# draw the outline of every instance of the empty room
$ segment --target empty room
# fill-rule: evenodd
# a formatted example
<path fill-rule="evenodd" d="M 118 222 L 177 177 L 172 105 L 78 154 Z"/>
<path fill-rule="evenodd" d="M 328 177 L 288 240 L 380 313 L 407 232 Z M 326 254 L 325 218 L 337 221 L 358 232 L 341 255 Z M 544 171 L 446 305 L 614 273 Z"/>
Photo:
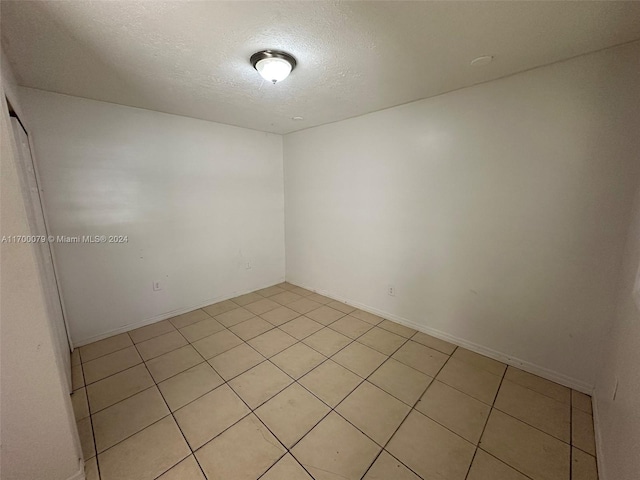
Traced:
<path fill-rule="evenodd" d="M 640 480 L 640 1 L 320 1 L 0 0 L 1 76 L 0 309 L 0 477 L 13 480 Z"/>

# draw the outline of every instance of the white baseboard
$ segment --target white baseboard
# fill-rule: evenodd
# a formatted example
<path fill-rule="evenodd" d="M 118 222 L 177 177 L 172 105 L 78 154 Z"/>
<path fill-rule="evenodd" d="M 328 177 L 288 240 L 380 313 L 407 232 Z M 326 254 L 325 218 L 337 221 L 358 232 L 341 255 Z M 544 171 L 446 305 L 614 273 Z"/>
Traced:
<path fill-rule="evenodd" d="M 600 415 L 598 405 L 598 400 L 597 393 L 595 390 L 592 396 L 592 406 L 594 426 L 596 450 L 596 458 L 598 473 L 598 480 L 608 480 L 604 459 L 603 442 L 601 432 L 601 428 Z"/>
<path fill-rule="evenodd" d="M 126 332 L 164 320 L 185 313 L 216 303 L 277 284 L 285 281 L 282 277 L 263 286 L 259 286 L 245 291 L 237 292 L 227 295 L 211 298 L 199 304 L 189 306 L 154 316 L 132 323 L 123 326 L 100 334 L 73 341 L 73 348 L 79 347 L 122 333 Z"/>
<path fill-rule="evenodd" d="M 348 304 L 363 310 L 380 316 L 422 332 L 507 364 L 578 391 L 591 395 L 593 391 L 593 385 L 552 370 L 472 342 L 462 338 L 437 330 L 403 317 L 352 301 L 332 292 L 315 289 L 298 281 L 286 279 L 289 282 L 328 297 Z"/>
<path fill-rule="evenodd" d="M 80 459 L 79 464 L 79 469 L 73 474 L 69 477 L 68 476 L 67 480 L 85 480 L 86 478 L 85 476 L 84 463 L 82 459 Z"/>

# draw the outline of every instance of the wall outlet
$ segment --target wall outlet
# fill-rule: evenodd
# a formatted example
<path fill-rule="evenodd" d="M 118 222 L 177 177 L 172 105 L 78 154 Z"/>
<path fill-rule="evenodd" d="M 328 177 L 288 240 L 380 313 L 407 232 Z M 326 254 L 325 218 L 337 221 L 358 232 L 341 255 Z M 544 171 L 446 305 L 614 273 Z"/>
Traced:
<path fill-rule="evenodd" d="M 397 295 L 396 294 L 396 290 L 395 286 L 391 285 L 390 284 L 387 288 L 387 291 L 388 295 L 393 296 Z"/>
<path fill-rule="evenodd" d="M 248 270 L 252 268 L 252 265 L 250 260 L 247 260 L 245 264 L 245 268 Z"/>
<path fill-rule="evenodd" d="M 162 285 L 160 281 L 154 281 L 153 284 L 153 289 L 154 291 L 158 291 L 162 290 Z"/>

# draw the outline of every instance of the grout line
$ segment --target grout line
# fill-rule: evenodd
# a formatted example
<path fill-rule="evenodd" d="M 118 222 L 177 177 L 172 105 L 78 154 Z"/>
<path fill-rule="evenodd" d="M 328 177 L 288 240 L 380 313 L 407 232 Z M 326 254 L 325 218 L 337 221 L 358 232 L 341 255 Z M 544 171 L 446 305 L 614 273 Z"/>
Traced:
<path fill-rule="evenodd" d="M 412 472 L 420 478 L 424 478 L 416 472 L 403 462 L 399 459 L 392 455 L 387 449 L 387 447 L 392 440 L 414 410 L 418 413 L 422 414 L 414 408 L 424 395 L 435 379 L 440 372 L 444 367 L 451 357 L 449 357 L 443 364 L 433 378 L 433 380 L 427 385 L 422 393 L 416 400 L 411 407 L 408 414 L 404 418 L 397 427 L 372 462 L 362 476 L 364 477 L 375 463 L 383 451 L 387 452 L 390 455 Z"/>
<path fill-rule="evenodd" d="M 465 476 L 465 480 L 467 479 L 476 456 L 478 448 L 479 448 L 487 426 L 490 417 L 494 407 L 493 406 L 498 396 L 504 380 L 506 374 L 507 368 L 505 368 L 502 374 L 502 376 L 493 398 L 492 404 L 486 419 L 484 423 L 483 428 L 477 442 L 476 449 L 470 463 Z"/>
<path fill-rule="evenodd" d="M 239 346 L 243 343 L 247 345 L 261 356 L 265 358 L 257 364 L 227 380 L 226 380 L 220 376 L 223 383 L 187 403 L 175 411 L 177 411 L 187 406 L 211 392 L 224 385 L 227 385 L 242 402 L 246 405 L 250 412 L 238 420 L 221 432 L 219 433 L 197 449 L 198 450 L 202 448 L 210 442 L 227 431 L 249 415 L 253 414 L 264 426 L 278 441 L 281 445 L 282 443 L 266 424 L 261 420 L 255 412 L 259 408 L 274 398 L 288 388 L 294 384 L 298 385 L 329 408 L 328 412 L 319 419 L 308 431 L 289 448 L 283 445 L 285 453 L 276 460 L 267 471 L 267 472 L 285 456 L 289 453 L 295 461 L 306 471 L 306 469 L 291 452 L 291 450 L 322 422 L 327 416 L 334 412 L 368 438 L 371 438 L 360 430 L 357 426 L 353 425 L 350 421 L 341 415 L 336 409 L 341 404 L 358 388 L 368 380 L 370 384 L 369 378 L 377 372 L 393 355 L 410 341 L 417 343 L 427 348 L 433 348 L 415 341 L 413 338 L 417 333 L 412 334 L 410 337 L 399 336 L 405 340 L 389 355 L 374 348 L 360 342 L 358 340 L 372 330 L 377 327 L 392 334 L 399 335 L 396 333 L 378 326 L 383 322 L 376 324 L 372 324 L 363 320 L 357 319 L 369 324 L 371 326 L 366 331 L 354 338 L 349 337 L 338 331 L 332 328 L 330 326 L 354 312 L 348 314 L 340 310 L 334 309 L 340 312 L 342 316 L 327 325 L 312 319 L 310 317 L 306 317 L 307 314 L 324 306 L 328 307 L 328 303 L 320 304 L 317 308 L 303 314 L 300 314 L 294 318 L 278 325 L 275 325 L 258 315 L 243 321 L 229 327 L 221 324 L 224 328 L 224 329 L 195 341 L 198 341 L 219 333 L 225 330 L 235 334 L 231 329 L 233 327 L 252 319 L 259 318 L 268 322 L 273 327 L 266 331 L 245 340 L 241 338 L 239 339 L 243 342 L 235 347 Z M 315 394 L 300 383 L 300 380 L 305 377 L 328 361 L 331 360 L 343 368 L 346 368 L 350 373 L 350 370 L 334 360 L 333 357 L 343 350 L 347 348 L 355 342 L 371 349 L 385 356 L 386 357 L 383 362 L 364 378 L 352 371 L 360 380 L 355 387 L 351 390 L 333 407 L 322 400 Z M 258 405 L 254 408 L 251 408 L 233 389 L 229 384 L 229 382 L 250 370 L 267 361 L 281 372 L 289 377 L 293 381 L 276 393 L 272 395 L 266 400 Z M 295 320 L 300 318 L 302 315 L 321 325 L 320 329 L 300 339 L 293 337 L 296 341 L 296 342 L 282 350 L 272 355 L 268 358 L 255 349 L 249 342 L 255 338 L 277 329 L 289 335 L 286 331 L 281 329 L 282 326 Z M 294 378 L 271 361 L 271 358 L 294 346 L 299 343 L 301 343 L 322 355 L 325 359 L 320 363 L 307 372 L 300 376 L 298 379 Z M 447 356 L 447 359 L 437 372 L 435 376 L 432 377 L 394 358 L 394 360 L 399 362 L 403 365 L 419 372 L 431 379 L 431 380 L 417 400 L 411 405 L 407 404 L 390 393 L 373 384 L 377 388 L 379 388 L 393 398 L 399 401 L 404 405 L 409 405 L 410 409 L 405 417 L 383 446 L 367 469 L 364 474 L 365 475 L 376 461 L 383 451 L 395 458 L 386 448 L 401 427 L 414 410 L 418 413 L 423 415 L 436 423 L 437 423 L 454 434 L 469 443 L 473 444 L 459 435 L 433 419 L 415 409 L 415 407 L 424 395 L 427 390 L 431 387 L 439 374 L 452 357 L 455 350 L 450 354 L 433 349 Z M 153 359 L 172 352 L 180 348 L 182 348 L 188 345 L 192 347 L 203 360 L 203 361 L 184 370 L 162 380 L 161 383 L 180 374 L 181 374 L 190 369 L 205 363 L 217 374 L 220 375 L 209 362 L 210 360 L 231 350 L 230 349 L 220 353 L 209 359 L 206 359 L 198 350 L 193 347 L 193 343 L 187 340 L 183 333 L 170 322 L 174 329 L 178 331 L 183 338 L 187 341 L 187 344 L 179 347 L 147 360 L 142 360 L 142 364 L 144 364 L 146 370 L 150 375 L 156 389 L 157 388 L 169 412 L 169 414 L 161 418 L 159 421 L 171 415 L 174 421 L 178 427 L 190 451 L 204 475 L 202 467 L 195 456 L 195 451 L 192 449 L 175 417 L 174 413 L 169 406 L 166 400 L 159 389 L 159 385 L 151 373 L 147 365 L 147 361 L 153 360 Z M 327 327 L 332 331 L 344 336 L 349 339 L 349 342 L 344 346 L 329 356 L 328 356 L 303 342 L 304 340 Z M 95 440 L 95 431 L 93 431 L 93 415 L 94 415 L 131 397 L 133 394 L 97 412 L 92 413 L 89 407 L 89 415 L 91 422 L 94 445 L 96 461 L 98 465 L 98 470 L 99 472 L 99 467 L 97 447 Z M 492 411 L 495 408 L 492 403 L 490 406 L 490 411 L 477 444 L 473 446 L 476 448 L 467 472 L 467 477 L 471 467 L 475 458 L 477 451 L 480 447 L 480 443 L 485 431 L 488 421 Z M 493 399 L 494 404 L 506 375 L 507 369 L 506 367 L 502 374 L 500 383 Z M 157 422 L 157 421 L 135 433 L 108 448 L 112 448 L 119 443 L 142 431 Z M 111 375 L 112 376 L 140 365 L 139 363 L 133 366 Z M 524 422 L 522 422 L 554 438 L 557 438 L 535 427 Z M 523 421 L 511 415 L 496 408 L 496 409 L 509 416 L 521 422 Z M 476 399 L 468 394 L 448 385 L 449 387 L 453 388 L 470 397 Z M 83 373 L 83 381 L 84 379 L 84 375 L 83 368 L 84 362 L 81 361 L 80 365 Z M 396 458 L 397 461 L 402 464 L 411 471 L 413 470 Z M 480 368 L 470 363 L 464 362 L 466 365 L 470 365 L 476 368 Z M 577 448 L 572 445 L 570 440 L 569 446 L 571 452 L 572 448 Z M 499 459 L 496 459 L 512 468 L 512 466 Z M 140 393 L 154 387 L 149 387 L 135 394 Z M 147 341 L 165 334 L 161 334 L 144 341 Z M 278 308 L 283 307 L 288 308 L 286 305 L 280 304 Z M 204 319 L 190 325 L 193 325 L 208 319 Z M 137 352 L 137 344 L 132 342 Z M 570 412 L 572 413 L 573 406 L 570 404 Z M 308 297 L 312 293 L 302 297 L 303 299 Z M 528 389 L 543 395 L 545 395 L 532 389 Z M 560 402 L 552 397 L 548 397 L 561 403 L 565 402 Z M 371 439 L 376 445 L 381 446 L 372 439 Z M 492 456 L 491 454 L 483 449 L 484 452 Z M 182 458 L 178 463 L 185 461 Z M 519 384 L 517 385 L 527 388 L 529 388 Z M 174 465 L 167 470 L 168 471 L 176 465 Z M 266 472 L 264 472 L 261 476 L 265 476 Z M 216 319 L 206 312 L 210 317 Z M 109 376 L 98 381 L 98 382 L 109 377 Z M 121 348 L 115 351 L 123 350 Z M 263 296 L 263 298 L 271 298 L 267 297 Z M 169 334 L 173 332 L 165 332 Z M 125 349 L 132 345 L 128 345 Z M 571 455 L 570 457 L 570 465 L 571 463 Z M 226 301 L 233 301 L 230 299 Z M 123 332 L 125 333 L 129 334 L 129 332 Z M 262 314 L 268 313 L 267 311 Z M 97 383 L 96 381 L 91 384 Z M 284 291 L 290 291 L 289 289 Z M 85 389 L 87 386 L 85 383 Z M 584 452 L 590 455 L 588 452 Z M 167 472 L 163 472 L 162 475 Z M 81 354 L 80 359 L 82 360 Z M 274 294 L 273 296 L 278 294 Z M 243 308 L 245 307 L 239 306 Z M 92 359 L 91 361 L 96 359 Z M 113 353 L 115 352 L 108 352 Z M 88 401 L 88 394 L 87 399 Z"/>

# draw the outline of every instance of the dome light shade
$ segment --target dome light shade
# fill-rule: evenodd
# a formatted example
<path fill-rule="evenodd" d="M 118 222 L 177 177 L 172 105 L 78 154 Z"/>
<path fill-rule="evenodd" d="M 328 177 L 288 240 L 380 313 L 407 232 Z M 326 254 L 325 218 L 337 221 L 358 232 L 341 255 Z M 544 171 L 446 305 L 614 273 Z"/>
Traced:
<path fill-rule="evenodd" d="M 296 66 L 296 61 L 294 57 L 284 52 L 269 50 L 254 53 L 250 59 L 251 63 L 261 76 L 266 80 L 275 84 L 285 79 Z"/>

